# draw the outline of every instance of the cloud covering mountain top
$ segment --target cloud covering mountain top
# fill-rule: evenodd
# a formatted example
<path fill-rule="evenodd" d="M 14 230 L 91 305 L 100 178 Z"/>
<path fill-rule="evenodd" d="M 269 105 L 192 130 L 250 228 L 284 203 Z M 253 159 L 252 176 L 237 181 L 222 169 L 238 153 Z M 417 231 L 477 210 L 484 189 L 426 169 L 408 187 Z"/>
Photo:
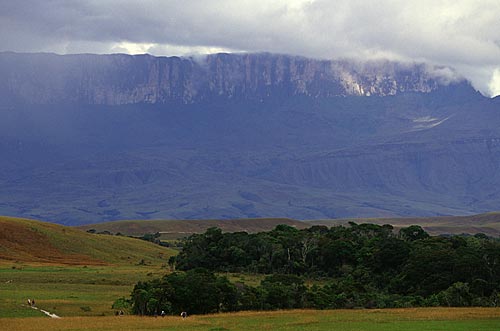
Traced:
<path fill-rule="evenodd" d="M 258 52 L 262 51 L 301 55 L 317 58 L 383 59 L 424 62 L 452 66 L 473 82 L 474 86 L 485 94 L 494 96 L 500 94 L 500 28 L 500 2 L 496 0 L 438 0 L 407 1 L 313 0 L 239 0 L 129 1 L 106 0 L 94 1 L 27 1 L 3 1 L 0 5 L 0 50 L 9 51 L 72 53 L 150 53 L 156 55 L 177 55 L 226 51 Z"/>

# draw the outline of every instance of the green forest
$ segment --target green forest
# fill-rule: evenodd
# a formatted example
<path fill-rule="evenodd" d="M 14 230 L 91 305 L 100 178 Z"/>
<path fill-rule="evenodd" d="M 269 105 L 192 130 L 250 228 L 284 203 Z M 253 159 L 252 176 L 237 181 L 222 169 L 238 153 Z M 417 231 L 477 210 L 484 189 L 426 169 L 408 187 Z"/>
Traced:
<path fill-rule="evenodd" d="M 395 231 L 391 225 L 358 224 L 350 222 L 349 226 L 315 226 L 301 230 L 281 224 L 271 231 L 252 234 L 244 232 L 224 233 L 218 228 L 208 229 L 205 233 L 192 235 L 185 239 L 180 254 L 170 259 L 169 263 L 176 271 L 161 278 L 136 284 L 131 296 L 132 311 L 137 314 L 148 315 L 186 311 L 193 313 L 210 313 L 223 311 L 284 309 L 297 308 L 331 309 L 338 308 L 375 308 L 441 306 L 496 306 L 500 304 L 500 240 L 483 234 L 455 236 L 430 236 L 420 227 L 415 225 Z M 226 277 L 219 274 L 230 272 L 267 275 L 258 286 L 230 282 Z M 320 285 L 306 285 L 306 280 L 317 280 Z"/>

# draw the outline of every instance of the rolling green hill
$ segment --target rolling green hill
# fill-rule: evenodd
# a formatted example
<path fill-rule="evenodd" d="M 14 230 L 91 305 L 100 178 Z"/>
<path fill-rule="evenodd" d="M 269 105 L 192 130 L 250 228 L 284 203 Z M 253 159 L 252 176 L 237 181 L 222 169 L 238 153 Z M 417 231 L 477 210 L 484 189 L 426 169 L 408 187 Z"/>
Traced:
<path fill-rule="evenodd" d="M 165 264 L 170 256 L 174 255 L 175 251 L 143 241 L 126 237 L 94 234 L 87 233 L 79 229 L 54 224 L 31 220 L 7 217 L 0 217 L 0 262 L 18 262 L 41 263 L 72 265 L 126 265 L 135 264 L 142 260 L 152 264 Z"/>

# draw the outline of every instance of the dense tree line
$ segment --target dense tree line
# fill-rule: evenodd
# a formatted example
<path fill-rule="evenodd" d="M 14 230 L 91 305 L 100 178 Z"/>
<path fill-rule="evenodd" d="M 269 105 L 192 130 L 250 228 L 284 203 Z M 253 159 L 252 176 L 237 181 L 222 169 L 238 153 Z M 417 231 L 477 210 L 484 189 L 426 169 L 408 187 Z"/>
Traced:
<path fill-rule="evenodd" d="M 496 306 L 500 304 L 500 241 L 481 234 L 469 236 L 434 237 L 428 235 L 420 226 L 411 226 L 396 233 L 390 225 L 357 224 L 351 223 L 348 227 L 340 226 L 334 227 L 314 226 L 308 229 L 301 230 L 285 225 L 278 226 L 272 231 L 253 234 L 243 233 L 223 233 L 220 229 L 212 228 L 201 234 L 195 234 L 185 239 L 181 253 L 169 261 L 178 271 L 161 279 L 137 284 L 132 294 L 133 311 L 138 314 L 155 314 L 163 310 L 172 314 L 184 310 L 194 313 L 206 313 L 224 311 L 299 308 L 408 307 L 429 306 Z M 232 284 L 225 278 L 213 273 L 238 272 L 268 274 L 258 287 L 252 287 L 241 283 Z M 316 279 L 320 285 L 307 286 L 303 279 Z"/>
<path fill-rule="evenodd" d="M 244 232 L 232 233 L 223 233 L 220 229 L 212 228 L 201 234 L 192 235 L 185 240 L 182 252 L 170 261 L 179 270 L 187 270 L 200 267 L 216 272 L 238 272 L 272 274 L 292 274 L 315 278 L 331 278 L 343 281 L 350 280 L 383 293 L 428 297 L 446 290 L 456 283 L 466 284 L 475 297 L 489 297 L 500 289 L 500 241 L 481 234 L 473 236 L 429 236 L 420 226 L 410 226 L 397 232 L 389 225 L 362 224 L 350 223 L 349 226 L 339 226 L 328 228 L 324 226 L 316 226 L 301 230 L 285 225 L 279 225 L 273 231 L 250 234 Z"/>
<path fill-rule="evenodd" d="M 132 309 L 133 313 L 143 315 L 160 315 L 162 311 L 168 314 L 177 314 L 184 310 L 194 314 L 200 314 L 229 311 L 248 310 L 260 310 L 313 307 L 315 303 L 307 304 L 310 295 L 301 277 L 294 275 L 283 275 L 277 274 L 266 277 L 258 287 L 252 287 L 241 283 L 233 284 L 225 276 L 218 276 L 205 268 L 198 268 L 183 272 L 175 272 L 162 278 L 136 284 L 131 295 Z"/>

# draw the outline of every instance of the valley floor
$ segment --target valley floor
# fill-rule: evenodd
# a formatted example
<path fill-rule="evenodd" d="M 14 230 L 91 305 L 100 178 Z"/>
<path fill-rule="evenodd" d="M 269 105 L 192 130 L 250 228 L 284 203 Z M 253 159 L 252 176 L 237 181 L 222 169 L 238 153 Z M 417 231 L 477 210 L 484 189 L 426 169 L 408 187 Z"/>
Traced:
<path fill-rule="evenodd" d="M 297 330 L 326 331 L 332 330 L 355 331 L 389 331 L 393 330 L 418 331 L 442 330 L 465 331 L 477 330 L 486 331 L 500 331 L 500 308 L 446 308 L 333 310 L 299 310 L 264 312 L 242 312 L 225 314 L 190 316 L 184 320 L 176 316 L 163 317 L 115 316 L 115 310 L 111 307 L 115 299 L 129 296 L 136 281 L 160 277 L 169 271 L 162 265 L 98 266 L 73 266 L 29 264 L 3 261 L 0 265 L 0 330 L 16 331 L 43 330 L 153 330 L 235 331 L 258 330 L 288 331 Z M 29 298 L 35 298 L 37 308 L 59 315 L 60 319 L 47 317 L 39 310 L 30 309 L 25 301 Z M 251 276 L 246 276 L 245 281 L 252 283 Z M 232 275 L 240 278 L 244 276 Z"/>

